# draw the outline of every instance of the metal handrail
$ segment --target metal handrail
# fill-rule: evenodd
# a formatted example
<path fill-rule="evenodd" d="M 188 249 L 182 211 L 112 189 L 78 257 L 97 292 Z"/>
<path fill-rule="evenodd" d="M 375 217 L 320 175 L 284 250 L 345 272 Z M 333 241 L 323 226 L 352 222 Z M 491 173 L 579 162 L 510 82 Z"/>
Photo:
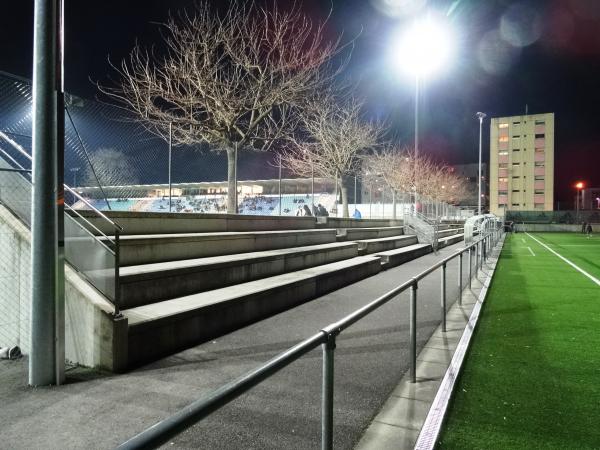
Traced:
<path fill-rule="evenodd" d="M 323 351 L 322 419 L 322 449 L 329 450 L 333 444 L 333 422 L 334 354 L 336 338 L 341 332 L 408 289 L 411 288 L 410 309 L 410 376 L 412 382 L 416 382 L 416 310 L 417 290 L 419 281 L 438 268 L 442 267 L 442 330 L 446 331 L 445 279 L 446 275 L 446 264 L 458 256 L 460 260 L 459 281 L 459 305 L 462 292 L 462 257 L 465 252 L 469 252 L 469 286 L 472 272 L 472 254 L 475 247 L 477 255 L 476 268 L 483 267 L 483 263 L 492 247 L 498 242 L 502 229 L 496 229 L 483 236 L 477 241 L 447 257 L 404 283 L 341 319 L 325 327 L 316 334 L 304 340 L 258 367 L 216 390 L 206 397 L 195 401 L 170 417 L 161 421 L 120 445 L 117 449 L 140 449 L 155 448 L 165 443 L 170 439 L 228 403 L 321 344 Z"/>
<path fill-rule="evenodd" d="M 72 189 L 65 183 L 63 183 L 64 188 L 67 190 L 77 198 L 82 201 L 93 211 L 100 217 L 109 223 L 114 229 L 119 231 L 123 231 L 123 228 L 117 223 L 108 218 L 108 217 L 99 210 L 92 205 L 80 195 Z M 0 136 L 12 146 L 21 154 L 26 157 L 30 161 L 32 161 L 32 158 L 23 147 L 8 136 L 4 132 L 0 131 Z M 87 224 L 90 222 L 86 220 Z"/>

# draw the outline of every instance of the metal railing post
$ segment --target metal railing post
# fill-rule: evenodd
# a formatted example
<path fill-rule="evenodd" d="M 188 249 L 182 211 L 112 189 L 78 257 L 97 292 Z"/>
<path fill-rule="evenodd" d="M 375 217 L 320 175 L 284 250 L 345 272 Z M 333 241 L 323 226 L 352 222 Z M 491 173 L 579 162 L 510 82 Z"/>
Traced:
<path fill-rule="evenodd" d="M 468 281 L 469 289 L 471 289 L 472 285 L 472 257 L 473 247 L 470 247 L 469 250 L 469 255 L 468 259 L 469 267 L 469 272 Z"/>
<path fill-rule="evenodd" d="M 446 263 L 443 263 L 441 267 L 441 302 L 442 324 L 442 331 L 446 333 Z"/>
<path fill-rule="evenodd" d="M 459 255 L 458 279 L 458 304 L 462 306 L 462 273 L 463 259 L 463 255 L 462 251 Z"/>
<path fill-rule="evenodd" d="M 115 239 L 114 243 L 115 247 L 114 251 L 115 259 L 115 271 L 114 290 L 115 288 L 114 297 L 114 302 L 115 310 L 114 317 L 116 318 L 121 317 L 120 308 L 120 230 L 115 229 Z"/>
<path fill-rule="evenodd" d="M 336 338 L 334 334 L 329 334 L 326 342 L 322 344 L 323 356 L 322 387 L 322 439 L 321 446 L 322 450 L 331 450 L 333 447 L 333 405 L 334 383 L 334 352 L 336 344 Z"/>
<path fill-rule="evenodd" d="M 411 285 L 410 298 L 409 324 L 410 336 L 410 377 L 412 383 L 416 383 L 416 345 L 417 323 L 416 313 L 417 303 L 417 291 L 418 287 L 417 280 L 413 278 L 413 284 Z"/>

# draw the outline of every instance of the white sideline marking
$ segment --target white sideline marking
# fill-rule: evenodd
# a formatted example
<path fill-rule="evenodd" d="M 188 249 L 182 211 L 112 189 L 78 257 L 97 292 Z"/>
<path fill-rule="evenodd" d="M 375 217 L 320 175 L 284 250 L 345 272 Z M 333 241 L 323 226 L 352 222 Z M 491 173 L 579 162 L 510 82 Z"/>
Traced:
<path fill-rule="evenodd" d="M 527 248 L 528 248 L 532 255 L 532 256 L 536 256 L 532 249 L 528 246 Z"/>
<path fill-rule="evenodd" d="M 580 272 L 589 278 L 599 286 L 600 286 L 600 280 L 599 280 L 576 265 L 556 252 L 546 245 L 534 237 L 526 233 L 526 234 L 537 242 L 551 252 L 567 263 Z"/>
<path fill-rule="evenodd" d="M 525 243 L 527 242 L 522 238 L 521 239 L 523 243 Z"/>

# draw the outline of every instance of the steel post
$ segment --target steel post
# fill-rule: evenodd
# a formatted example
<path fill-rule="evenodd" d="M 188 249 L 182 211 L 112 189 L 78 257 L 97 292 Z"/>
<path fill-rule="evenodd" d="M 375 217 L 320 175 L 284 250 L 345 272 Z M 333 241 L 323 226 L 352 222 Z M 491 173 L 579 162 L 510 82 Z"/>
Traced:
<path fill-rule="evenodd" d="M 323 356 L 322 387 L 322 441 L 321 446 L 322 450 L 331 450 L 333 447 L 333 405 L 334 383 L 334 352 L 336 344 L 334 335 L 329 335 L 327 342 L 322 344 Z"/>
<path fill-rule="evenodd" d="M 473 247 L 470 247 L 469 250 L 468 261 L 469 265 L 468 280 L 469 289 L 471 289 L 472 285 L 472 257 Z"/>
<path fill-rule="evenodd" d="M 442 325 L 442 331 L 446 333 L 446 271 L 447 267 L 445 262 L 441 267 L 441 301 Z"/>
<path fill-rule="evenodd" d="M 279 204 L 279 216 L 283 215 L 282 214 L 282 163 L 280 158 L 279 162 L 278 179 L 278 184 Z"/>
<path fill-rule="evenodd" d="M 458 273 L 458 304 L 462 306 L 462 275 L 463 269 L 462 271 L 463 259 L 463 253 L 460 253 L 458 258 L 459 262 Z"/>
<path fill-rule="evenodd" d="M 413 278 L 413 283 L 411 287 L 410 296 L 409 320 L 410 322 L 409 326 L 410 338 L 410 377 L 412 383 L 416 383 L 416 363 L 417 331 L 417 291 L 418 287 L 417 280 Z"/>
<path fill-rule="evenodd" d="M 63 155 L 59 155 L 62 148 L 61 138 L 64 132 L 64 108 L 62 86 L 62 2 L 58 0 L 35 0 L 34 8 L 33 113 L 33 171 L 32 216 L 31 314 L 30 318 L 31 344 L 29 359 L 29 384 L 35 386 L 61 383 L 64 372 L 64 359 L 60 355 L 63 343 L 59 341 L 65 330 L 60 329 L 64 322 L 64 295 L 61 286 L 64 281 L 64 265 L 60 264 L 60 233 L 63 228 L 58 222 L 64 220 L 59 207 L 64 201 L 62 185 Z"/>

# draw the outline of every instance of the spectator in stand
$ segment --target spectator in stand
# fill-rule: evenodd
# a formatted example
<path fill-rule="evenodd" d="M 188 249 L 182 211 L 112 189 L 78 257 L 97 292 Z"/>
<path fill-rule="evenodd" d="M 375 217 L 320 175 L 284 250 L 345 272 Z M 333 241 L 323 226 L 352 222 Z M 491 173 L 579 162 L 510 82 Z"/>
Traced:
<path fill-rule="evenodd" d="M 304 214 L 304 208 L 303 210 L 302 205 L 299 205 L 296 212 L 296 216 L 303 216 Z"/>
<path fill-rule="evenodd" d="M 361 219 L 362 217 L 362 216 L 359 210 L 355 208 L 353 216 L 356 219 Z"/>
<path fill-rule="evenodd" d="M 319 213 L 318 207 L 313 204 L 312 206 L 313 216 L 317 217 L 317 216 L 321 215 Z"/>
<path fill-rule="evenodd" d="M 320 215 L 324 217 L 330 216 L 329 215 L 327 211 L 326 208 L 324 208 L 322 204 L 318 204 L 318 210 Z"/>
<path fill-rule="evenodd" d="M 309 207 L 305 204 L 303 207 L 304 211 L 304 216 L 312 216 L 312 214 Z"/>

